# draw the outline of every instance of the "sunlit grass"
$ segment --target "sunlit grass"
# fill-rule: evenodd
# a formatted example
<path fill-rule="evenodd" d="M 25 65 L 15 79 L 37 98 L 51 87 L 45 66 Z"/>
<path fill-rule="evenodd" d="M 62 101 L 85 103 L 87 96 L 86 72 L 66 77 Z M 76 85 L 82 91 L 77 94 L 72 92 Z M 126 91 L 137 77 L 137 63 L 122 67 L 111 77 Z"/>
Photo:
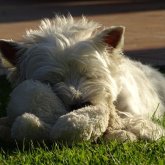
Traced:
<path fill-rule="evenodd" d="M 47 164 L 51 165 L 52 164 L 81 164 L 79 165 L 92 164 L 97 165 L 103 164 L 107 165 L 112 164 L 124 164 L 122 165 L 129 164 L 138 164 L 138 165 L 142 164 L 149 165 L 153 164 L 157 165 L 161 165 L 165 164 L 165 141 L 164 139 L 154 142 L 146 142 L 142 141 L 138 142 L 133 142 L 121 143 L 114 141 L 107 143 L 101 142 L 98 144 L 93 144 L 89 142 L 86 142 L 79 144 L 74 145 L 71 147 L 64 145 L 57 144 L 55 143 L 50 146 L 45 145 L 41 147 L 35 147 L 32 145 L 27 149 L 21 149 L 17 147 L 14 149 L 5 151 L 1 149 L 0 158 L 0 163 L 8 165 L 9 164 L 28 164 L 26 165 L 34 164 L 36 165 L 41 164 L 45 165 Z"/>

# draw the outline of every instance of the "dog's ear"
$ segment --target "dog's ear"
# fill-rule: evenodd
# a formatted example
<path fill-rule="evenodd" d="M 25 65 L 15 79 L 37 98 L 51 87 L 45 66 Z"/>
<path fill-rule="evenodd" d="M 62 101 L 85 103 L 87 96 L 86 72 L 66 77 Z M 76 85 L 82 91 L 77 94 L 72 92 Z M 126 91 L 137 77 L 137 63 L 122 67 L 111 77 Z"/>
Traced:
<path fill-rule="evenodd" d="M 0 42 L 0 52 L 1 52 L 3 57 L 11 64 L 14 66 L 16 65 L 18 58 L 18 52 L 21 48 L 22 50 L 22 45 L 20 43 L 12 41 L 13 40 L 5 40 L 1 39 Z"/>
<path fill-rule="evenodd" d="M 124 43 L 124 37 L 125 27 L 121 26 L 113 26 L 108 29 L 103 30 L 99 35 L 98 33 L 97 39 L 101 40 L 102 42 L 107 44 L 109 47 L 117 49 L 123 49 Z"/>

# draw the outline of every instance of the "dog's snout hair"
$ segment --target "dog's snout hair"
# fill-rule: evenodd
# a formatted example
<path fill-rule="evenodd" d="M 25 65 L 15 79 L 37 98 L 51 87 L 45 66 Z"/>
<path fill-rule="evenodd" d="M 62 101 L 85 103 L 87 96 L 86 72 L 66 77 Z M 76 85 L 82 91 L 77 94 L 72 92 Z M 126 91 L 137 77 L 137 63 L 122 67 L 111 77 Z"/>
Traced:
<path fill-rule="evenodd" d="M 67 111 L 70 111 L 75 110 L 86 105 L 85 101 L 83 101 L 82 93 L 79 89 L 75 89 L 77 88 L 71 85 L 68 85 L 62 82 L 57 84 L 56 84 L 53 89 L 55 93 L 62 101 L 66 107 Z"/>

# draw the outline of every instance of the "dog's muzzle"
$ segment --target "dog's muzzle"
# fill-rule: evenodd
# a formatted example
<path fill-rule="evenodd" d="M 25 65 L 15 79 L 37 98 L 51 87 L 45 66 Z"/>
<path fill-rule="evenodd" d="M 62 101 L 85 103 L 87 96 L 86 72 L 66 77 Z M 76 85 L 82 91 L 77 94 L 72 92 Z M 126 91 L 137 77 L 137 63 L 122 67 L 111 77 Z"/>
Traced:
<path fill-rule="evenodd" d="M 61 83 L 54 85 L 52 88 L 54 92 L 61 100 L 64 104 L 65 107 L 66 105 L 66 108 L 69 112 L 75 110 L 88 106 L 90 106 L 93 104 L 89 101 L 82 101 L 81 96 L 81 92 L 78 90 L 73 86 L 69 86 L 64 83 Z"/>

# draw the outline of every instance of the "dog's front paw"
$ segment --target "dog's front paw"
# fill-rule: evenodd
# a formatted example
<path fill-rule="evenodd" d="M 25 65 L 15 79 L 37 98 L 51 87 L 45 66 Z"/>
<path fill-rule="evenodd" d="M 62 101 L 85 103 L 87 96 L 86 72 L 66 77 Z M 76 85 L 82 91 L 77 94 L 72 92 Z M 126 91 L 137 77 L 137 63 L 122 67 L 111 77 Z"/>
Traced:
<path fill-rule="evenodd" d="M 51 136 L 51 139 L 56 140 L 64 141 L 70 143 L 74 141 L 74 142 L 78 142 L 86 140 L 94 140 L 98 138 L 106 129 L 108 125 L 109 114 L 107 110 L 107 109 L 102 108 L 102 110 L 100 107 L 88 106 L 90 107 L 85 107 L 81 109 L 77 110 L 74 111 L 62 116 L 58 119 L 56 123 L 52 129 L 50 136 Z"/>
<path fill-rule="evenodd" d="M 11 131 L 11 135 L 13 139 L 21 140 L 26 139 L 35 140 L 39 140 L 48 139 L 50 128 L 50 126 L 42 121 L 38 117 L 33 114 L 27 113 L 25 113 L 21 116 L 17 117 L 15 121 L 12 126 Z"/>
<path fill-rule="evenodd" d="M 68 142 L 79 141 L 86 140 L 90 139 L 90 135 L 92 131 L 90 127 L 87 126 L 88 124 L 86 120 L 85 121 L 84 116 L 81 116 L 70 114 L 66 115 L 65 115 L 59 118 L 57 122 L 52 129 L 51 134 L 51 139 L 62 141 Z"/>
<path fill-rule="evenodd" d="M 11 94 L 11 96 L 7 109 L 7 114 L 11 122 L 15 122 L 14 121 L 17 117 L 22 115 L 25 113 L 30 113 L 34 114 L 43 120 L 44 122 L 54 124 L 57 119 L 62 115 L 66 114 L 66 111 L 64 106 L 61 100 L 60 100 L 49 86 L 36 80 L 37 81 L 31 80 L 25 80 L 15 88 Z"/>

